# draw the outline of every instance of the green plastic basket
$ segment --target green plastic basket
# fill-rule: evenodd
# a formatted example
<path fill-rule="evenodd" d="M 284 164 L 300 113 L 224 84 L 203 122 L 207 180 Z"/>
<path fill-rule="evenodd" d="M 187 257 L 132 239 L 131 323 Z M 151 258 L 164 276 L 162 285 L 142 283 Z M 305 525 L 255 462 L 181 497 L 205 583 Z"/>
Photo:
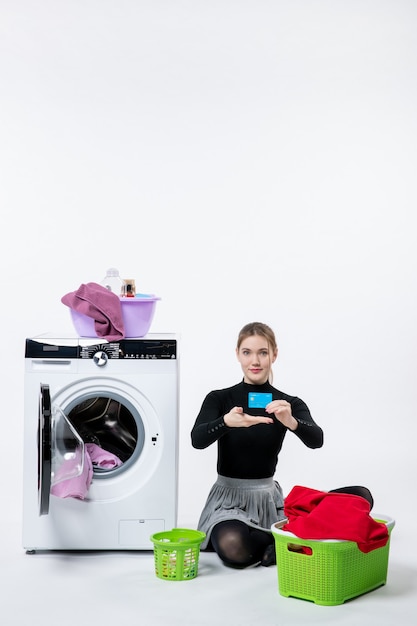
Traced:
<path fill-rule="evenodd" d="M 289 532 L 281 530 L 278 523 L 271 527 L 275 540 L 279 593 L 284 596 L 305 599 L 321 605 L 337 605 L 370 591 L 386 583 L 388 566 L 390 538 L 385 546 L 372 550 L 367 553 L 360 551 L 356 542 L 333 540 L 307 540 L 298 537 Z M 387 516 L 375 516 L 376 521 L 386 523 L 390 535 L 395 521 Z"/>
<path fill-rule="evenodd" d="M 200 546 L 206 535 L 202 532 L 194 530 L 178 528 L 153 534 L 150 538 L 154 545 L 155 572 L 157 577 L 166 580 L 171 580 L 176 581 L 193 579 L 197 576 L 200 550 Z"/>

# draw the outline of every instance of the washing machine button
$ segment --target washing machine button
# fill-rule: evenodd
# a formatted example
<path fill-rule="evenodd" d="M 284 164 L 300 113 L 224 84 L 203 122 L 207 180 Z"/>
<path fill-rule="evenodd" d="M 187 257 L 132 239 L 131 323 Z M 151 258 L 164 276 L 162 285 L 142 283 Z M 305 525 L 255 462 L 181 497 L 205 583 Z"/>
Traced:
<path fill-rule="evenodd" d="M 106 365 L 109 358 L 108 354 L 104 351 L 97 351 L 93 356 L 93 361 L 97 366 L 101 367 Z"/>

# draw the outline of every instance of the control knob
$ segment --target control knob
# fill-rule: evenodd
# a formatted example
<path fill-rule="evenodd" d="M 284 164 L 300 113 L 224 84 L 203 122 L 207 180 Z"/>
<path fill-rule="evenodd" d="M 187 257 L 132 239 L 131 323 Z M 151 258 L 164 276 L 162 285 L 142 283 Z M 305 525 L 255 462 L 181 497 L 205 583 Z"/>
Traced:
<path fill-rule="evenodd" d="M 96 352 L 93 356 L 93 361 L 98 367 L 102 367 L 106 365 L 108 361 L 109 357 L 107 353 L 103 350 L 101 350 Z"/>

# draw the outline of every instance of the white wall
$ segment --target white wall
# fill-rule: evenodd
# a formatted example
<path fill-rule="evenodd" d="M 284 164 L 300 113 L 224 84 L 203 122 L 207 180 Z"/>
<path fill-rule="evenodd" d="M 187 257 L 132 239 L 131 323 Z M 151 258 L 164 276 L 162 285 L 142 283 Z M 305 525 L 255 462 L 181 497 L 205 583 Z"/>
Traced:
<path fill-rule="evenodd" d="M 287 439 L 277 475 L 286 492 L 296 483 L 324 489 L 352 482 L 367 484 L 374 493 L 377 510 L 394 516 L 403 528 L 413 519 L 407 498 L 414 491 L 416 472 L 414 429 L 416 409 L 416 246 L 412 221 L 416 203 L 416 124 L 417 4 L 410 0 L 41 0 L 2 0 L 0 4 L 1 207 L 2 211 L 2 361 L 3 433 L 1 488 L 10 518 L 20 520 L 21 443 L 24 392 L 23 375 L 24 338 L 47 331 L 72 331 L 68 310 L 59 299 L 87 281 L 100 281 L 108 267 L 116 265 L 124 276 L 135 277 L 138 290 L 157 293 L 161 298 L 151 331 L 181 333 L 180 520 L 195 525 L 208 489 L 215 477 L 215 449 L 193 451 L 188 434 L 207 391 L 238 382 L 242 376 L 233 352 L 238 329 L 256 318 L 275 328 L 281 350 L 275 370 L 276 387 L 305 399 L 325 433 L 325 446 L 319 451 L 306 450 L 295 437 Z"/>

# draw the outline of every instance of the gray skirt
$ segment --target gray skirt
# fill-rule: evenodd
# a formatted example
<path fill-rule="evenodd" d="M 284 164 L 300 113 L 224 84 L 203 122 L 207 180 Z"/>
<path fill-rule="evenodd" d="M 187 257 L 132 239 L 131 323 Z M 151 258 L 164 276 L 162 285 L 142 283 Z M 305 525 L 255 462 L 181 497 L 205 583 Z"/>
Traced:
<path fill-rule="evenodd" d="M 210 491 L 198 523 L 198 530 L 206 533 L 206 537 L 201 546 L 202 551 L 209 546 L 212 528 L 220 522 L 228 520 L 239 520 L 252 527 L 269 532 L 273 523 L 285 519 L 283 493 L 279 483 L 272 478 L 256 479 L 239 479 L 226 477 L 219 475 Z"/>

